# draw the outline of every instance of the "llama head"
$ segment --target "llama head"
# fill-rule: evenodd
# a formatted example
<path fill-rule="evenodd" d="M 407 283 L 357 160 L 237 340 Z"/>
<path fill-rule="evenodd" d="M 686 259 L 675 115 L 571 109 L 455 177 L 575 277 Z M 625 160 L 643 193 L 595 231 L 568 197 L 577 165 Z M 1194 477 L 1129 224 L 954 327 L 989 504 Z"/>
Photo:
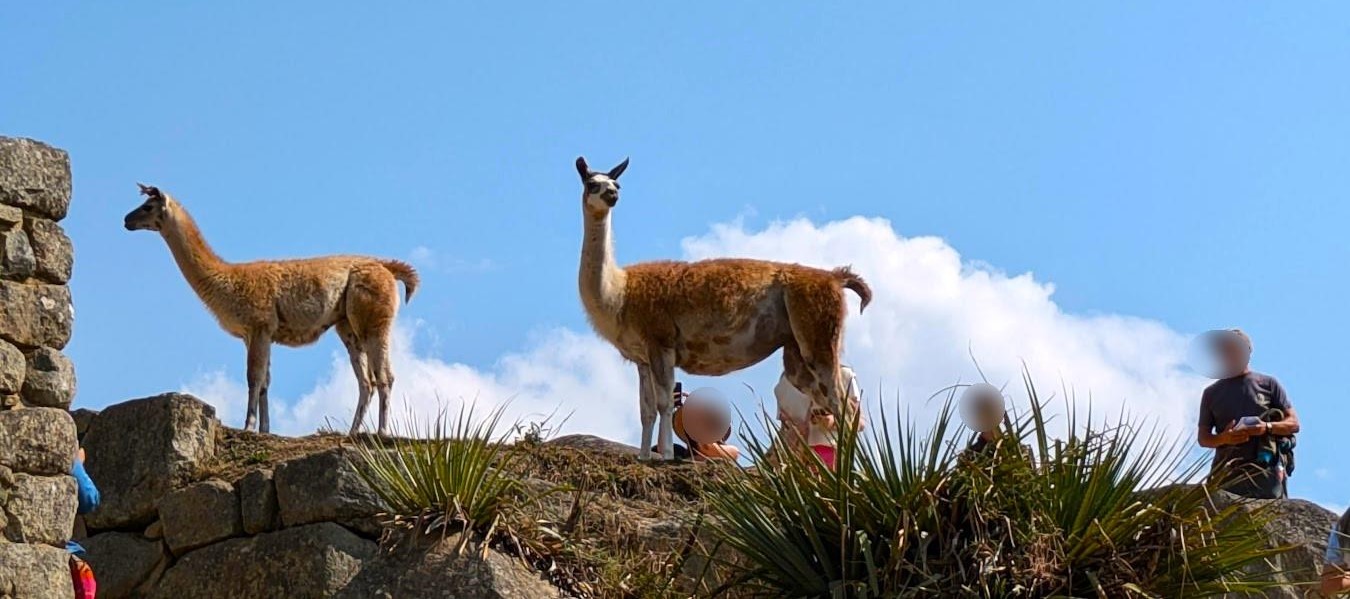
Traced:
<path fill-rule="evenodd" d="M 620 164 L 607 172 L 597 172 L 591 171 L 583 157 L 577 157 L 576 166 L 584 186 L 582 199 L 584 207 L 593 214 L 600 216 L 607 214 L 618 202 L 620 187 L 617 179 L 626 170 L 629 161 L 626 157 Z"/>
<path fill-rule="evenodd" d="M 139 230 L 148 230 L 159 231 L 163 225 L 168 211 L 168 196 L 155 187 L 138 183 L 140 193 L 146 196 L 146 200 L 138 207 L 130 212 L 125 216 L 124 223 L 125 228 L 130 231 Z"/>

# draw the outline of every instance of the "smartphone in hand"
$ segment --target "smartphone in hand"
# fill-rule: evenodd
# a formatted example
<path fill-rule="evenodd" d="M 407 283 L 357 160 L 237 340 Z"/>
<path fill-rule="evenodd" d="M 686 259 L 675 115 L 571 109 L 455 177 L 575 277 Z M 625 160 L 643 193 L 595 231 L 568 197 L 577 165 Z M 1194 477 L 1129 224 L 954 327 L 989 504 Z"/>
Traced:
<path fill-rule="evenodd" d="M 1254 416 L 1242 417 L 1234 428 L 1237 430 L 1243 430 L 1260 427 L 1262 424 L 1261 418 Z"/>

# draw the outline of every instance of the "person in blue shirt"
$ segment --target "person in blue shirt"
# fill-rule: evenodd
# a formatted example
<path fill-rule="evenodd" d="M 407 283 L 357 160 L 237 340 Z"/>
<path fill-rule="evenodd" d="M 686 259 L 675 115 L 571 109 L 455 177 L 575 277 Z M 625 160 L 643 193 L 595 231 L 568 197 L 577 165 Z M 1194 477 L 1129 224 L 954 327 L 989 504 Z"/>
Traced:
<path fill-rule="evenodd" d="M 1321 593 L 1328 597 L 1335 596 L 1350 590 L 1350 510 L 1347 510 L 1330 534 L 1321 579 Z"/>
<path fill-rule="evenodd" d="M 71 573 L 77 599 L 93 599 L 96 595 L 96 585 L 92 570 L 82 557 L 87 554 L 85 549 L 73 540 L 67 540 L 67 548 L 71 555 Z M 98 506 L 100 499 L 99 491 L 85 470 L 84 463 L 85 452 L 81 447 L 72 468 L 72 475 L 76 480 L 78 501 L 77 514 L 85 514 L 91 512 Z"/>

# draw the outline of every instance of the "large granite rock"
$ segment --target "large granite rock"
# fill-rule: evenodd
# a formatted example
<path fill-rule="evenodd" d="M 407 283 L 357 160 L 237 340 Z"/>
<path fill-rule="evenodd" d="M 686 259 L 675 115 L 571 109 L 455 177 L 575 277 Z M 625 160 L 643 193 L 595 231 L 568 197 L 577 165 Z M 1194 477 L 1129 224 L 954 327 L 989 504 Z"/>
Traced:
<path fill-rule="evenodd" d="M 29 599 L 72 599 L 74 595 L 69 566 L 69 555 L 66 550 L 43 545 L 0 543 L 0 598 Z"/>
<path fill-rule="evenodd" d="M 165 539 L 171 551 L 177 555 L 229 538 L 243 534 L 238 497 L 230 484 L 219 480 L 212 480 L 194 484 L 166 495 L 160 500 L 158 509 Z"/>
<path fill-rule="evenodd" d="M 32 246 L 26 233 L 20 227 L 7 231 L 0 231 L 0 277 L 16 280 L 23 280 L 32 276 L 37 269 L 37 260 Z"/>
<path fill-rule="evenodd" d="M 73 270 L 74 253 L 73 244 L 60 225 L 54 222 L 43 219 L 30 218 L 25 221 L 25 228 L 36 262 L 35 274 L 39 278 L 50 283 L 63 284 L 69 281 Z"/>
<path fill-rule="evenodd" d="M 76 382 L 73 364 L 65 355 L 55 349 L 44 347 L 33 351 L 26 360 L 27 366 L 22 392 L 25 403 L 31 406 L 50 407 L 67 409 L 76 393 Z"/>
<path fill-rule="evenodd" d="M 569 434 L 546 441 L 548 445 L 568 447 L 589 452 L 636 456 L 639 452 L 637 447 L 586 434 Z"/>
<path fill-rule="evenodd" d="M 99 413 L 98 411 L 84 408 L 74 410 L 70 410 L 70 414 L 74 421 L 76 426 L 77 438 L 82 439 L 87 432 L 89 427 L 93 420 Z"/>
<path fill-rule="evenodd" d="M 156 517 L 158 501 L 167 493 L 191 480 L 204 462 L 214 456 L 217 423 L 212 407 L 189 395 L 173 393 L 121 403 L 107 407 L 93 420 L 84 439 L 87 472 L 100 488 L 102 499 L 100 507 L 86 517 L 90 529 L 123 529 L 147 525 Z"/>
<path fill-rule="evenodd" d="M 23 284 L 14 281 L 0 280 L 0 338 L 11 342 L 23 348 L 33 348 L 44 346 L 60 349 L 64 348 L 70 338 L 73 320 L 73 309 L 69 288 L 63 285 Z"/>
<path fill-rule="evenodd" d="M 27 367 L 25 357 L 19 349 L 6 341 L 0 340 L 0 395 L 15 394 L 20 392 Z"/>
<path fill-rule="evenodd" d="M 158 580 L 158 576 L 168 566 L 169 557 L 162 543 L 144 538 L 134 533 L 106 532 L 80 542 L 87 552 L 86 559 L 95 573 L 99 598 L 118 599 L 136 596 L 150 589 Z"/>
<path fill-rule="evenodd" d="M 367 534 L 376 535 L 380 529 L 373 516 L 387 510 L 385 504 L 357 472 L 351 460 L 357 459 L 355 453 L 348 449 L 333 449 L 284 462 L 277 467 L 274 477 L 281 521 L 287 527 L 322 521 L 339 522 L 356 528 Z"/>
<path fill-rule="evenodd" d="M 0 480 L 0 496 L 4 496 L 3 509 L 5 524 L 2 535 L 10 541 L 64 547 L 73 530 L 77 506 L 76 485 L 73 476 L 37 476 L 15 472 L 9 481 Z"/>
<path fill-rule="evenodd" d="M 40 475 L 58 475 L 69 474 L 73 465 L 76 451 L 75 426 L 68 413 L 63 410 L 47 408 L 31 408 L 18 410 L 0 411 L 0 466 L 18 472 Z"/>
<path fill-rule="evenodd" d="M 1318 579 L 1329 534 L 1339 515 L 1309 501 L 1298 499 L 1283 500 L 1252 500 L 1243 505 L 1250 510 L 1259 510 L 1260 516 L 1266 519 L 1266 546 L 1270 548 L 1292 546 L 1292 550 L 1274 557 L 1267 563 L 1251 569 L 1262 579 L 1285 583 L 1280 587 L 1266 591 L 1265 597 L 1273 599 L 1301 599 L 1305 597 L 1303 585 Z M 1216 508 L 1223 509 L 1240 500 L 1228 492 L 1218 492 L 1212 496 Z M 1241 595 L 1229 596 L 1235 599 Z"/>
<path fill-rule="evenodd" d="M 249 472 L 237 482 L 243 529 L 246 534 L 256 534 L 273 530 L 280 527 L 279 511 L 274 481 L 273 470 L 261 469 Z"/>
<path fill-rule="evenodd" d="M 168 599 L 231 599 L 239 597 L 284 597 L 295 599 L 332 597 L 351 582 L 366 561 L 377 555 L 377 545 L 334 523 L 320 523 L 242 538 L 231 539 L 188 553 L 166 572 L 150 597 Z"/>
<path fill-rule="evenodd" d="M 17 207 L 0 204 L 0 230 L 6 230 L 18 227 L 23 223 L 24 219 L 23 211 Z"/>
<path fill-rule="evenodd" d="M 67 152 L 30 139 L 0 137 L 0 203 L 23 208 L 50 219 L 60 220 L 66 216 L 71 198 L 71 173 Z"/>
<path fill-rule="evenodd" d="M 520 560 L 471 543 L 462 552 L 457 550 L 462 540 L 458 534 L 427 546 L 425 542 L 410 543 L 380 555 L 366 563 L 360 573 L 335 596 L 342 599 L 364 599 L 370 597 L 409 599 L 545 599 L 565 596 L 538 573 L 522 564 Z"/>

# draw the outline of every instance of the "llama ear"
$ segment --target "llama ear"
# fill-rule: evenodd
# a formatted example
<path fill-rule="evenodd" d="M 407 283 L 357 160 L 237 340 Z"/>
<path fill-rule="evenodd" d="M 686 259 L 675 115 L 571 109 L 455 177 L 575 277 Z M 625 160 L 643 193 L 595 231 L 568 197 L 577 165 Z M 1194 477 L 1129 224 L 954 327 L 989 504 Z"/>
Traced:
<path fill-rule="evenodd" d="M 158 199 L 163 197 L 159 189 L 153 186 L 148 186 L 138 182 L 137 184 L 141 194 L 146 196 L 149 199 Z"/>
<path fill-rule="evenodd" d="M 610 179 L 617 180 L 627 168 L 629 163 L 629 158 L 625 158 L 624 161 L 609 171 L 607 175 Z"/>
<path fill-rule="evenodd" d="M 579 156 L 576 160 L 576 167 L 580 176 L 583 181 L 587 180 L 591 177 L 591 172 L 584 158 Z"/>

